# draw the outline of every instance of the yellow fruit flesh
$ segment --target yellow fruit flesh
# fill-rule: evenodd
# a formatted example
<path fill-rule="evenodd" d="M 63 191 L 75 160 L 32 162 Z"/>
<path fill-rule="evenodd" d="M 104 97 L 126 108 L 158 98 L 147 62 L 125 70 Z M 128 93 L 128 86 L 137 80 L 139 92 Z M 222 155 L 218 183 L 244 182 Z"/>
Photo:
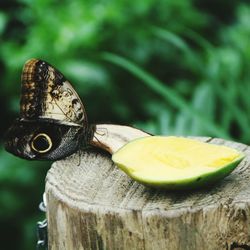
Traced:
<path fill-rule="evenodd" d="M 224 167 L 242 157 L 243 154 L 234 149 L 224 146 L 222 146 L 205 143 L 192 139 L 177 137 L 150 136 L 132 141 L 116 152 L 112 158 L 114 162 L 118 164 L 123 170 L 136 179 L 144 180 L 150 182 L 171 182 L 188 179 L 217 171 L 219 169 Z"/>

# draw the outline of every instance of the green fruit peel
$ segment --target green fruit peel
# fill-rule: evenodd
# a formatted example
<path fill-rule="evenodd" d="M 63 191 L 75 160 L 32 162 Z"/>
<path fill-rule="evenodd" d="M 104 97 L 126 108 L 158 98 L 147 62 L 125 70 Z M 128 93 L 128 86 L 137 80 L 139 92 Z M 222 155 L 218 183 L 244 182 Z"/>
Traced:
<path fill-rule="evenodd" d="M 145 185 L 168 189 L 188 189 L 208 186 L 220 180 L 232 172 L 235 168 L 244 158 L 244 154 L 230 147 L 201 142 L 197 140 L 193 139 L 171 136 L 167 137 L 163 136 L 150 136 L 131 141 L 114 153 L 112 159 L 116 164 L 122 170 L 135 180 Z"/>

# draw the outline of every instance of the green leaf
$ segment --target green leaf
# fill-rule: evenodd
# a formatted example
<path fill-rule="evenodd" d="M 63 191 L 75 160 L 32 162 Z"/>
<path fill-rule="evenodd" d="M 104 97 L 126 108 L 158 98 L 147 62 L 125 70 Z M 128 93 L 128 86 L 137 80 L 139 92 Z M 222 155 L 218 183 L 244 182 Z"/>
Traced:
<path fill-rule="evenodd" d="M 104 59 L 117 65 L 127 70 L 136 76 L 141 79 L 144 84 L 164 99 L 172 104 L 176 108 L 180 111 L 184 111 L 190 115 L 190 117 L 198 119 L 202 124 L 207 131 L 215 136 L 226 138 L 230 138 L 230 135 L 228 134 L 210 120 L 203 114 L 194 109 L 189 103 L 185 101 L 186 100 L 177 94 L 174 90 L 170 88 L 160 81 L 133 63 L 126 59 L 116 55 L 109 53 L 103 53 L 102 56 Z"/>

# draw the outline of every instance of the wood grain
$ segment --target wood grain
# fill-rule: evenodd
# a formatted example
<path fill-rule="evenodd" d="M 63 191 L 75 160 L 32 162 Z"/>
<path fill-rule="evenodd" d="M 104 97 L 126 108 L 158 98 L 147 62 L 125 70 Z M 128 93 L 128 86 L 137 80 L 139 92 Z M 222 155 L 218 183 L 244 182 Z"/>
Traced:
<path fill-rule="evenodd" d="M 250 171 L 249 164 L 250 148 L 245 145 L 220 139 L 204 138 L 198 139 L 211 143 L 227 145 L 244 152 L 247 156 L 236 169 L 225 179 L 214 186 L 203 190 L 184 192 L 185 191 L 174 192 L 152 189 L 139 184 L 132 180 L 112 163 L 110 155 L 100 151 L 91 149 L 80 154 L 75 154 L 62 161 L 55 162 L 47 174 L 46 183 L 47 214 L 49 238 L 49 249 L 75 249 L 104 249 L 139 250 L 144 249 L 151 250 L 182 249 L 193 250 L 250 249 Z"/>

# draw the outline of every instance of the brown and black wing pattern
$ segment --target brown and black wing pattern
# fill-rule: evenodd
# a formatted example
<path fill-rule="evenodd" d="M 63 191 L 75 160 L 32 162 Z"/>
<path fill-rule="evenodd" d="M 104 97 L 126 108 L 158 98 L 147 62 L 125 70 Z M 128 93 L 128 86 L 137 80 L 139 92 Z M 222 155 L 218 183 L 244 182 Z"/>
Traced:
<path fill-rule="evenodd" d="M 82 103 L 79 97 L 67 79 L 60 72 L 44 61 L 36 59 L 31 59 L 25 63 L 22 74 L 21 84 L 20 117 L 14 122 L 5 135 L 4 144 L 6 150 L 11 153 L 19 157 L 31 160 L 58 160 L 63 158 L 72 154 L 81 148 L 88 145 L 93 136 L 94 130 L 94 126 L 88 126 L 86 113 Z"/>
<path fill-rule="evenodd" d="M 20 118 L 27 120 L 42 119 L 52 119 L 61 123 L 68 123 L 83 126 L 87 123 L 87 117 L 82 103 L 79 97 L 67 79 L 60 72 L 44 61 L 36 59 L 31 59 L 25 63 L 22 74 L 22 78 L 21 81 L 22 85 L 20 107 Z"/>

